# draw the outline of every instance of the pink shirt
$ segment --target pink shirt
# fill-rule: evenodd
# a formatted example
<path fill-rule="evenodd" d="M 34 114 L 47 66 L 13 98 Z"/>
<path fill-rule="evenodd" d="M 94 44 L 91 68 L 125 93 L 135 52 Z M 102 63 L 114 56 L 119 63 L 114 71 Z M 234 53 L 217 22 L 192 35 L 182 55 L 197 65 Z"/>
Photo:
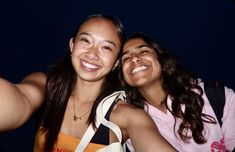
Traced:
<path fill-rule="evenodd" d="M 226 98 L 223 115 L 222 120 L 222 130 L 220 127 L 219 123 L 215 124 L 204 123 L 205 132 L 205 136 L 208 141 L 204 144 L 196 144 L 192 138 L 188 143 L 183 142 L 178 135 L 174 133 L 174 118 L 172 114 L 168 111 L 164 113 L 156 108 L 147 103 L 148 109 L 146 106 L 146 110 L 153 119 L 157 126 L 162 136 L 179 151 L 182 152 L 225 152 L 226 149 L 232 151 L 235 146 L 235 128 L 234 130 L 235 124 L 235 94 L 233 90 L 225 87 L 225 98 Z M 203 108 L 203 112 L 212 116 L 216 119 L 216 116 L 205 94 L 203 94 L 203 98 L 205 103 Z M 132 146 L 130 140 L 127 140 L 127 145 L 130 151 L 134 151 Z M 168 96 L 167 103 L 170 109 L 171 107 L 172 100 Z M 176 129 L 177 131 L 181 120 L 177 120 Z M 203 89 L 203 83 L 200 83 L 200 84 Z"/>

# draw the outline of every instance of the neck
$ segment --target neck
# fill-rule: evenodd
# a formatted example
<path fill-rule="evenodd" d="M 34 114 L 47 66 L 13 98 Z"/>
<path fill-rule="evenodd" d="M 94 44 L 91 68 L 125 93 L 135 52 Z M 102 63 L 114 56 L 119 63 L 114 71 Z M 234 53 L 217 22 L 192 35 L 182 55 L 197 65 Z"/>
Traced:
<path fill-rule="evenodd" d="M 72 94 L 74 95 L 75 101 L 83 103 L 84 102 L 94 101 L 100 93 L 102 88 L 103 81 L 94 82 L 90 82 L 78 81 L 76 85 L 75 89 Z"/>
<path fill-rule="evenodd" d="M 163 90 L 162 86 L 162 82 L 155 82 L 157 83 L 152 83 L 152 84 L 146 87 L 146 86 L 142 88 L 139 88 L 139 90 L 142 95 L 147 101 L 148 103 L 162 111 L 166 112 L 166 101 L 167 95 L 165 91 Z"/>

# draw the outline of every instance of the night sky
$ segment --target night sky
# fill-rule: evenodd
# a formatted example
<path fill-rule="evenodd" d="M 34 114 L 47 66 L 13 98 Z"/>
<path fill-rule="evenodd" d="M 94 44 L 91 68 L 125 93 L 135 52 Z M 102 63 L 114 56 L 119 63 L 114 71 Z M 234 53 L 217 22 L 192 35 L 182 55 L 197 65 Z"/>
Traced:
<path fill-rule="evenodd" d="M 234 72 L 235 60 L 234 56 L 235 46 L 235 0 L 229 0 L 160 0 L 129 1 L 119 0 L 119 1 L 105 0 L 93 1 L 87 0 L 0 0 L 0 76 L 4 77 L 13 82 L 18 82 L 27 74 L 31 72 L 41 71 L 46 72 L 49 66 L 57 61 L 64 53 L 68 46 L 68 42 L 78 24 L 83 19 L 89 15 L 102 12 L 115 16 L 122 21 L 126 29 L 127 35 L 135 31 L 141 31 L 149 34 L 159 42 L 164 47 L 170 48 L 171 52 L 185 65 L 192 71 L 193 71 L 201 78 L 205 80 L 218 80 L 223 82 L 229 87 L 235 89 L 235 76 Z M 15 131 L 8 133 L 0 134 L 0 151 L 6 152 L 17 151 L 32 151 L 34 136 L 34 120 L 32 119 L 25 125 Z"/>

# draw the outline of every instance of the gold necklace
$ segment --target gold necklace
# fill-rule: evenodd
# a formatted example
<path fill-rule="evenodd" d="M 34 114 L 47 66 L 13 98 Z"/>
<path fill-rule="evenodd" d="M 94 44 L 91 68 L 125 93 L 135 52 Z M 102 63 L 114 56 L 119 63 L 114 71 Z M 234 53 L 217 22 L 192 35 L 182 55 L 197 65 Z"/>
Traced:
<path fill-rule="evenodd" d="M 83 117 L 91 111 L 89 110 L 80 116 L 77 116 L 76 113 L 75 106 L 74 95 L 73 97 L 73 106 L 74 110 L 73 119 L 74 121 L 81 120 L 82 120 L 82 116 Z M 90 103 L 89 102 L 89 104 L 90 104 Z"/>

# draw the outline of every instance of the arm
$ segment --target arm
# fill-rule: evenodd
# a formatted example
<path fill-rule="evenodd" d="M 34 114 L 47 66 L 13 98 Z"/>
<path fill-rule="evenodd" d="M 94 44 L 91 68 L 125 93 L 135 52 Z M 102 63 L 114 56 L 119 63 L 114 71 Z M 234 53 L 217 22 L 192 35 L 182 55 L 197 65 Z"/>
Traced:
<path fill-rule="evenodd" d="M 224 135 L 224 139 L 227 150 L 231 150 L 235 149 L 235 132 L 234 128 L 235 124 L 235 94 L 233 90 L 226 87 L 225 88 L 225 104 L 223 113 L 222 124 L 222 130 Z"/>
<path fill-rule="evenodd" d="M 136 152 L 151 152 L 155 151 L 162 152 L 171 152 L 176 151 L 160 134 L 157 127 L 152 120 L 143 109 L 138 109 L 132 106 L 125 103 L 121 103 L 120 105 L 119 103 L 115 109 L 115 113 L 118 113 L 116 117 L 115 116 L 118 125 L 119 123 L 120 128 L 122 128 L 122 132 L 124 133 L 124 137 L 125 139 L 125 134 L 130 138 L 134 148 Z"/>
<path fill-rule="evenodd" d="M 6 131 L 9 130 L 14 129 L 20 126 L 28 120 L 33 112 L 38 108 L 39 108 L 42 103 L 43 103 L 45 91 L 46 75 L 42 73 L 34 73 L 27 76 L 18 84 L 13 84 L 10 82 L 2 78 L 0 78 L 0 132 Z"/>

